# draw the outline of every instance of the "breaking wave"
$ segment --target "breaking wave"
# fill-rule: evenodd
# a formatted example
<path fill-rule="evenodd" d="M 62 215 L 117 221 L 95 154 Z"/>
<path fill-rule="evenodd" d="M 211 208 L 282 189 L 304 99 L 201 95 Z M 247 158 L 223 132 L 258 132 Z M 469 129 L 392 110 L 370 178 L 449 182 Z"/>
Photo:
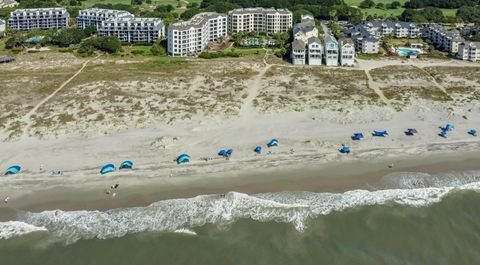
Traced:
<path fill-rule="evenodd" d="M 396 189 L 387 189 L 374 191 L 360 190 L 354 190 L 343 193 L 281 192 L 251 195 L 235 192 L 230 192 L 224 196 L 216 195 L 204 195 L 186 199 L 174 199 L 156 202 L 146 207 L 123 208 L 104 211 L 46 211 L 38 213 L 26 212 L 20 215 L 18 222 L 12 222 L 0 223 L 0 239 L 5 239 L 15 235 L 20 235 L 34 231 L 47 229 L 50 235 L 63 239 L 69 244 L 81 239 L 121 237 L 129 233 L 148 232 L 187 232 L 194 235 L 193 229 L 208 224 L 214 224 L 221 228 L 225 227 L 240 219 L 250 219 L 262 222 L 272 221 L 290 223 L 299 231 L 306 229 L 309 219 L 350 208 L 373 205 L 396 204 L 418 207 L 427 206 L 441 201 L 447 194 L 463 190 L 480 191 L 480 182 L 471 182 L 466 184 L 447 186 L 434 186 L 418 188 L 405 187 Z"/>

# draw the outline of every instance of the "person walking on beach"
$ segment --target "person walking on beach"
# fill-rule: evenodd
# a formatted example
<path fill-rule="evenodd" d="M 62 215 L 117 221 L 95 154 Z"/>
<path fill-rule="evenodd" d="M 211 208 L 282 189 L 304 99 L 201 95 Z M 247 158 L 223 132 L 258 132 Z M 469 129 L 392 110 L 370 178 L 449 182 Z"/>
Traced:
<path fill-rule="evenodd" d="M 7 204 L 10 198 L 8 195 L 4 200 L 4 203 Z"/>

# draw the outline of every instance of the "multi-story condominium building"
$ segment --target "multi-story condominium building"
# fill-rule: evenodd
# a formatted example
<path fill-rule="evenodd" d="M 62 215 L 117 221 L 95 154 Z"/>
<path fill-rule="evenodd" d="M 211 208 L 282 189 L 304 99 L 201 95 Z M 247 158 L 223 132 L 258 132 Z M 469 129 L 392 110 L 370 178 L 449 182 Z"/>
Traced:
<path fill-rule="evenodd" d="M 165 35 L 165 29 L 163 21 L 159 18 L 141 18 L 126 17 L 122 18 L 115 18 L 103 21 L 102 21 L 101 25 L 98 30 L 98 34 L 101 36 L 115 36 L 123 42 L 135 43 L 136 42 L 154 42 Z"/>
<path fill-rule="evenodd" d="M 228 13 L 228 30 L 231 32 L 257 32 L 276 33 L 287 32 L 292 26 L 293 16 L 291 11 L 284 9 L 262 8 L 247 8 L 243 9 L 237 9 L 233 10 Z"/>
<path fill-rule="evenodd" d="M 344 30 L 344 34 L 349 37 L 354 41 L 357 52 L 364 53 L 379 53 L 380 41 L 381 37 L 390 36 L 396 38 L 417 38 L 421 36 L 420 28 L 415 23 L 407 22 L 396 22 L 387 20 L 385 21 L 375 21 L 363 22 L 353 27 Z"/>
<path fill-rule="evenodd" d="M 335 37 L 332 36 L 327 34 L 324 40 L 325 48 L 325 64 L 328 66 L 337 66 L 339 61 L 339 55 L 338 57 L 339 49 L 339 45 Z"/>
<path fill-rule="evenodd" d="M 76 24 L 77 28 L 84 29 L 89 26 L 94 25 L 98 28 L 100 27 L 102 22 L 106 20 L 118 18 L 132 18 L 135 16 L 128 11 L 120 10 L 114 10 L 94 8 L 87 9 L 81 10 L 80 9 L 79 14 L 76 18 Z"/>
<path fill-rule="evenodd" d="M 340 60 L 340 65 L 343 66 L 352 66 L 354 65 L 355 55 L 355 46 L 353 40 L 348 38 L 344 38 L 340 40 L 340 52 L 339 56 Z"/>
<path fill-rule="evenodd" d="M 465 43 L 460 44 L 458 50 L 457 58 L 462 59 L 460 60 L 465 60 L 474 61 L 472 62 L 480 61 L 480 42 L 463 42 Z"/>
<path fill-rule="evenodd" d="M 380 45 L 380 40 L 378 37 L 372 36 L 368 36 L 364 37 L 358 37 L 353 39 L 355 44 L 355 48 L 357 52 L 361 53 L 370 54 L 374 54 L 379 53 Z"/>
<path fill-rule="evenodd" d="M 308 40 L 308 64 L 311 65 L 321 65 L 322 63 L 323 51 L 323 47 L 321 41 L 317 38 L 319 37 L 310 37 Z"/>
<path fill-rule="evenodd" d="M 196 15 L 187 21 L 174 23 L 169 26 L 168 31 L 168 53 L 173 56 L 188 56 L 200 54 L 207 46 L 209 42 L 216 41 L 221 38 L 227 36 L 227 16 L 221 14 L 210 12 L 202 13 Z"/>
<path fill-rule="evenodd" d="M 309 16 L 302 16 L 301 18 L 301 22 L 293 26 L 293 38 L 295 39 L 299 39 L 305 42 L 308 42 L 308 39 L 312 37 L 318 37 L 318 30 L 315 24 L 315 21 L 313 17 Z"/>
<path fill-rule="evenodd" d="M 70 16 L 68 12 L 65 8 L 35 8 L 33 9 L 18 9 L 10 13 L 10 17 L 8 21 L 9 27 L 15 30 L 19 30 L 21 31 L 33 29 L 56 29 L 63 28 L 67 27 L 69 22 Z"/>
<path fill-rule="evenodd" d="M 292 46 L 291 59 L 293 64 L 297 64 L 302 65 L 306 64 L 306 47 L 305 42 L 299 39 L 292 41 Z"/>
<path fill-rule="evenodd" d="M 0 37 L 2 37 L 3 36 L 6 29 L 6 24 L 5 20 L 0 19 Z"/>
<path fill-rule="evenodd" d="M 437 49 L 442 50 L 448 52 L 453 55 L 457 54 L 459 45 L 465 41 L 461 36 L 460 32 L 456 30 L 450 30 L 443 26 L 435 24 L 431 24 L 433 25 L 428 25 L 424 27 L 422 34 L 424 38 L 430 40 Z"/>

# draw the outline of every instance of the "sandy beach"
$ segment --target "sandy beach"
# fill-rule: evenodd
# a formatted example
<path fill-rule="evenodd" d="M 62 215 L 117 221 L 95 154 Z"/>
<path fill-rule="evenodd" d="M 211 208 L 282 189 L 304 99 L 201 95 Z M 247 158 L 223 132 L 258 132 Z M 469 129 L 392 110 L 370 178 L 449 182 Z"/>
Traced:
<path fill-rule="evenodd" d="M 295 67 L 269 57 L 233 62 L 226 60 L 210 61 L 196 60 L 178 64 L 148 64 L 153 70 L 146 72 L 144 62 L 108 58 L 74 59 L 67 68 L 60 69 L 55 66 L 68 59 L 54 53 L 38 61 L 37 55 L 27 55 L 8 67 L 2 66 L 3 79 L 31 87 L 31 95 L 14 104 L 20 94 L 6 93 L 2 120 L 0 164 L 2 170 L 15 163 L 23 167 L 20 175 L 0 177 L 0 197 L 10 197 L 9 207 L 39 211 L 43 209 L 105 209 L 123 206 L 145 205 L 157 200 L 233 191 L 252 193 L 297 190 L 339 192 L 357 188 L 374 189 L 384 175 L 399 171 L 438 172 L 459 169 L 475 169 L 479 140 L 466 132 L 480 126 L 478 64 L 455 61 L 410 61 L 390 60 L 360 61 L 355 68 Z M 105 175 L 99 174 L 100 167 L 108 163 L 120 164 L 123 160 L 133 160 L 134 171 L 119 171 Z M 49 87 L 38 87 L 44 75 L 38 67 L 48 61 L 51 73 L 58 71 L 57 77 L 48 76 Z M 454 123 L 455 129 L 446 140 L 438 135 L 439 127 Z M 178 165 L 173 161 L 181 153 L 188 153 L 193 159 L 188 165 Z M 228 161 L 216 155 L 219 149 L 234 149 L 234 154 Z M 105 189 L 116 183 L 121 185 L 115 198 L 105 195 Z M 19 69 L 31 71 L 31 81 L 17 79 Z M 373 130 L 388 130 L 390 135 L 386 138 L 370 136 Z M 361 132 L 367 137 L 359 142 L 349 139 L 354 132 Z M 266 143 L 274 137 L 280 141 L 280 147 L 267 148 Z M 348 145 L 352 151 L 349 155 L 339 154 L 342 144 Z M 420 132 L 414 136 L 404 135 L 406 128 L 415 128 Z M 63 170 L 64 176 L 51 176 L 52 170 Z M 264 148 L 262 154 L 252 152 L 257 145 Z M 191 79 L 184 79 L 183 71 L 191 71 Z M 209 162 L 201 161 L 202 157 L 212 158 Z"/>

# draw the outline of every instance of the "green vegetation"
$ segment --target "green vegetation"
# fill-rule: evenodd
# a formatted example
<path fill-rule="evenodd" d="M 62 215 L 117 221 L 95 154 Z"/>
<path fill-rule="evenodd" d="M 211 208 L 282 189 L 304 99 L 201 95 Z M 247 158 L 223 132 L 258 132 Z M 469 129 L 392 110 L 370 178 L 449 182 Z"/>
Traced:
<path fill-rule="evenodd" d="M 115 37 L 107 36 L 109 37 L 94 37 L 87 39 L 82 42 L 78 51 L 79 54 L 89 56 L 93 54 L 95 50 L 98 50 L 103 51 L 109 53 L 117 53 L 121 48 L 121 42 Z"/>

